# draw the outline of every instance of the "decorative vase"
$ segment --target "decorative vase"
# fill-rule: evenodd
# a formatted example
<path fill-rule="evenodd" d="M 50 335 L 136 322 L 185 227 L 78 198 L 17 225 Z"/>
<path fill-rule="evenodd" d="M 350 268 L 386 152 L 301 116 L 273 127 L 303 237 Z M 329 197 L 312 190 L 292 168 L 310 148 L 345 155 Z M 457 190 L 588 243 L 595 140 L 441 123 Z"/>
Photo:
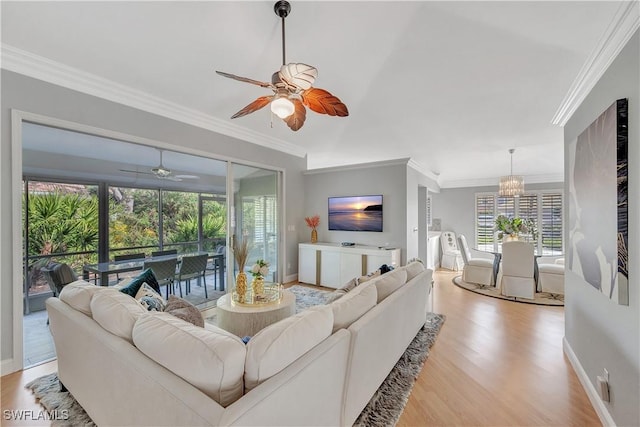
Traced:
<path fill-rule="evenodd" d="M 262 277 L 254 277 L 253 281 L 252 282 L 252 286 L 254 297 L 256 296 L 264 293 L 264 278 Z"/>
<path fill-rule="evenodd" d="M 311 232 L 311 243 L 316 243 L 318 239 L 317 231 L 314 227 Z"/>
<path fill-rule="evenodd" d="M 238 297 L 238 302 L 244 303 L 246 298 L 247 282 L 247 278 L 246 273 L 240 271 L 236 278 L 236 283 L 235 287 L 236 293 Z"/>

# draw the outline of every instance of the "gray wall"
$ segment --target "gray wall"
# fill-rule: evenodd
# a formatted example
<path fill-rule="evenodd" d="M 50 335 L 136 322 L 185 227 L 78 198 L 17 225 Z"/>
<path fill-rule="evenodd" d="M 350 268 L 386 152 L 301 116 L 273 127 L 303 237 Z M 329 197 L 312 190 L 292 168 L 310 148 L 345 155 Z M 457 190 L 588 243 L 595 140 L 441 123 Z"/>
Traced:
<path fill-rule="evenodd" d="M 1 359 L 4 365 L 13 358 L 13 292 L 22 288 L 22 284 L 12 282 L 13 250 L 11 243 L 12 234 L 11 129 L 10 109 L 16 109 L 150 139 L 166 143 L 205 151 L 215 155 L 236 159 L 241 159 L 285 170 L 285 216 L 287 224 L 299 224 L 303 217 L 303 204 L 299 202 L 304 199 L 302 172 L 306 169 L 306 159 L 297 157 L 225 136 L 206 130 L 57 86 L 11 72 L 2 69 L 1 80 L 1 117 L 2 122 L 0 166 L 1 205 L 0 242 L 2 246 L 0 264 Z M 297 233 L 285 231 L 285 255 L 287 259 L 297 260 Z M 297 261 L 292 270 L 297 272 Z"/>
<path fill-rule="evenodd" d="M 629 239 L 629 306 L 618 305 L 570 271 L 565 271 L 565 337 L 591 382 L 595 385 L 597 376 L 602 374 L 604 369 L 609 370 L 611 403 L 603 403 L 616 424 L 623 426 L 640 425 L 639 401 L 640 389 L 640 293 L 638 289 L 640 257 L 640 232 L 638 220 L 640 213 L 640 97 L 639 78 L 640 74 L 639 57 L 640 48 L 639 33 L 637 32 L 622 51 L 565 126 L 565 182 L 568 182 L 568 145 L 606 109 L 617 99 L 629 98 Z M 565 198 L 565 209 L 569 206 Z M 565 235 L 568 240 L 568 234 L 565 229 Z"/>
<path fill-rule="evenodd" d="M 475 197 L 476 193 L 497 192 L 498 188 L 497 183 L 495 186 L 452 188 L 442 188 L 439 193 L 430 193 L 432 196 L 432 218 L 437 219 L 441 219 L 441 231 L 451 230 L 458 234 L 464 234 L 471 246 L 476 247 L 475 234 Z M 525 179 L 525 191 L 552 190 L 563 190 L 563 183 L 527 184 Z"/>
<path fill-rule="evenodd" d="M 334 168 L 310 171 L 304 177 L 305 196 L 304 201 L 304 216 L 311 216 L 316 214 L 320 215 L 320 224 L 318 228 L 318 240 L 322 242 L 337 243 L 348 241 L 359 244 L 377 246 L 387 245 L 402 248 L 403 263 L 406 252 L 407 220 L 407 164 L 392 164 L 350 169 Z M 327 222 L 328 218 L 328 196 L 339 196 L 378 195 L 383 194 L 383 232 L 363 232 L 329 231 Z M 298 225 L 300 241 L 307 243 L 310 239 L 310 231 L 302 218 Z M 417 188 L 414 192 L 417 199 Z"/>

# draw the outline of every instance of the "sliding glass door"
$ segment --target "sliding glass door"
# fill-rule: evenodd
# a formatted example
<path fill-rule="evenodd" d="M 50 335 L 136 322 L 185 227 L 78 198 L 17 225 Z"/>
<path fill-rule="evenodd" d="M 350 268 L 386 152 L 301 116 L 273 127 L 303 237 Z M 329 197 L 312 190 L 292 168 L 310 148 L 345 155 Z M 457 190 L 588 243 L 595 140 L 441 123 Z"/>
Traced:
<path fill-rule="evenodd" d="M 257 260 L 261 259 L 269 263 L 269 274 L 264 278 L 268 281 L 279 283 L 282 279 L 279 267 L 280 227 L 279 187 L 280 185 L 279 172 L 244 165 L 232 164 L 234 205 L 232 221 L 232 233 L 233 238 L 248 242 L 250 249 L 245 269 L 248 273 Z M 235 277 L 237 270 L 237 264 L 233 269 Z"/>

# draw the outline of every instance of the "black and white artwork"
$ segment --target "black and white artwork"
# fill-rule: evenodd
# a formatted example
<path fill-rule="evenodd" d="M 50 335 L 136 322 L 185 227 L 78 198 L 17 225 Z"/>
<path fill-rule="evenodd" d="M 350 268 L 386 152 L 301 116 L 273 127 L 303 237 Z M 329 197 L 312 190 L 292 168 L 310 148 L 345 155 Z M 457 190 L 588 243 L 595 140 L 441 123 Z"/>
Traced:
<path fill-rule="evenodd" d="M 628 258 L 627 254 L 628 234 L 628 205 L 627 201 L 628 163 L 628 134 L 627 99 L 619 99 L 604 112 L 570 145 L 569 176 L 570 199 L 569 206 L 569 246 L 567 252 L 567 268 L 580 276 L 589 284 L 617 303 L 625 305 L 629 305 L 628 288 Z"/>

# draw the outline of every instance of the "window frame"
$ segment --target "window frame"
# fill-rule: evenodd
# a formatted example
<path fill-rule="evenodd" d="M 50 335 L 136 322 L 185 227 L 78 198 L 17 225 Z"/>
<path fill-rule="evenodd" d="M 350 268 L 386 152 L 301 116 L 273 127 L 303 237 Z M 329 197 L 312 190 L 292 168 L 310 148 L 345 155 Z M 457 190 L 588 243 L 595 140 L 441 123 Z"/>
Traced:
<path fill-rule="evenodd" d="M 564 191 L 560 189 L 551 189 L 547 190 L 541 190 L 527 191 L 524 196 L 536 196 L 536 210 L 537 210 L 535 222 L 538 230 L 538 239 L 533 242 L 535 247 L 535 253 L 539 255 L 550 256 L 560 255 L 565 253 L 565 220 Z M 552 247 L 545 252 L 543 235 L 544 215 L 544 196 L 560 196 L 560 201 L 559 205 L 561 209 L 561 232 L 560 234 L 562 242 L 560 248 Z M 475 194 L 474 211 L 474 235 L 477 249 L 486 250 L 491 249 L 492 252 L 501 252 L 501 244 L 494 234 L 492 239 L 493 245 L 485 244 L 482 247 L 478 244 L 480 227 L 478 203 L 479 198 L 493 198 L 493 215 L 494 221 L 497 216 L 504 213 L 500 210 L 504 205 L 500 206 L 499 199 L 505 199 L 499 196 L 497 192 L 479 192 Z M 519 200 L 515 201 L 516 197 L 513 197 L 514 201 L 513 216 L 519 216 L 520 206 Z M 507 216 L 512 217 L 508 214 Z"/>

